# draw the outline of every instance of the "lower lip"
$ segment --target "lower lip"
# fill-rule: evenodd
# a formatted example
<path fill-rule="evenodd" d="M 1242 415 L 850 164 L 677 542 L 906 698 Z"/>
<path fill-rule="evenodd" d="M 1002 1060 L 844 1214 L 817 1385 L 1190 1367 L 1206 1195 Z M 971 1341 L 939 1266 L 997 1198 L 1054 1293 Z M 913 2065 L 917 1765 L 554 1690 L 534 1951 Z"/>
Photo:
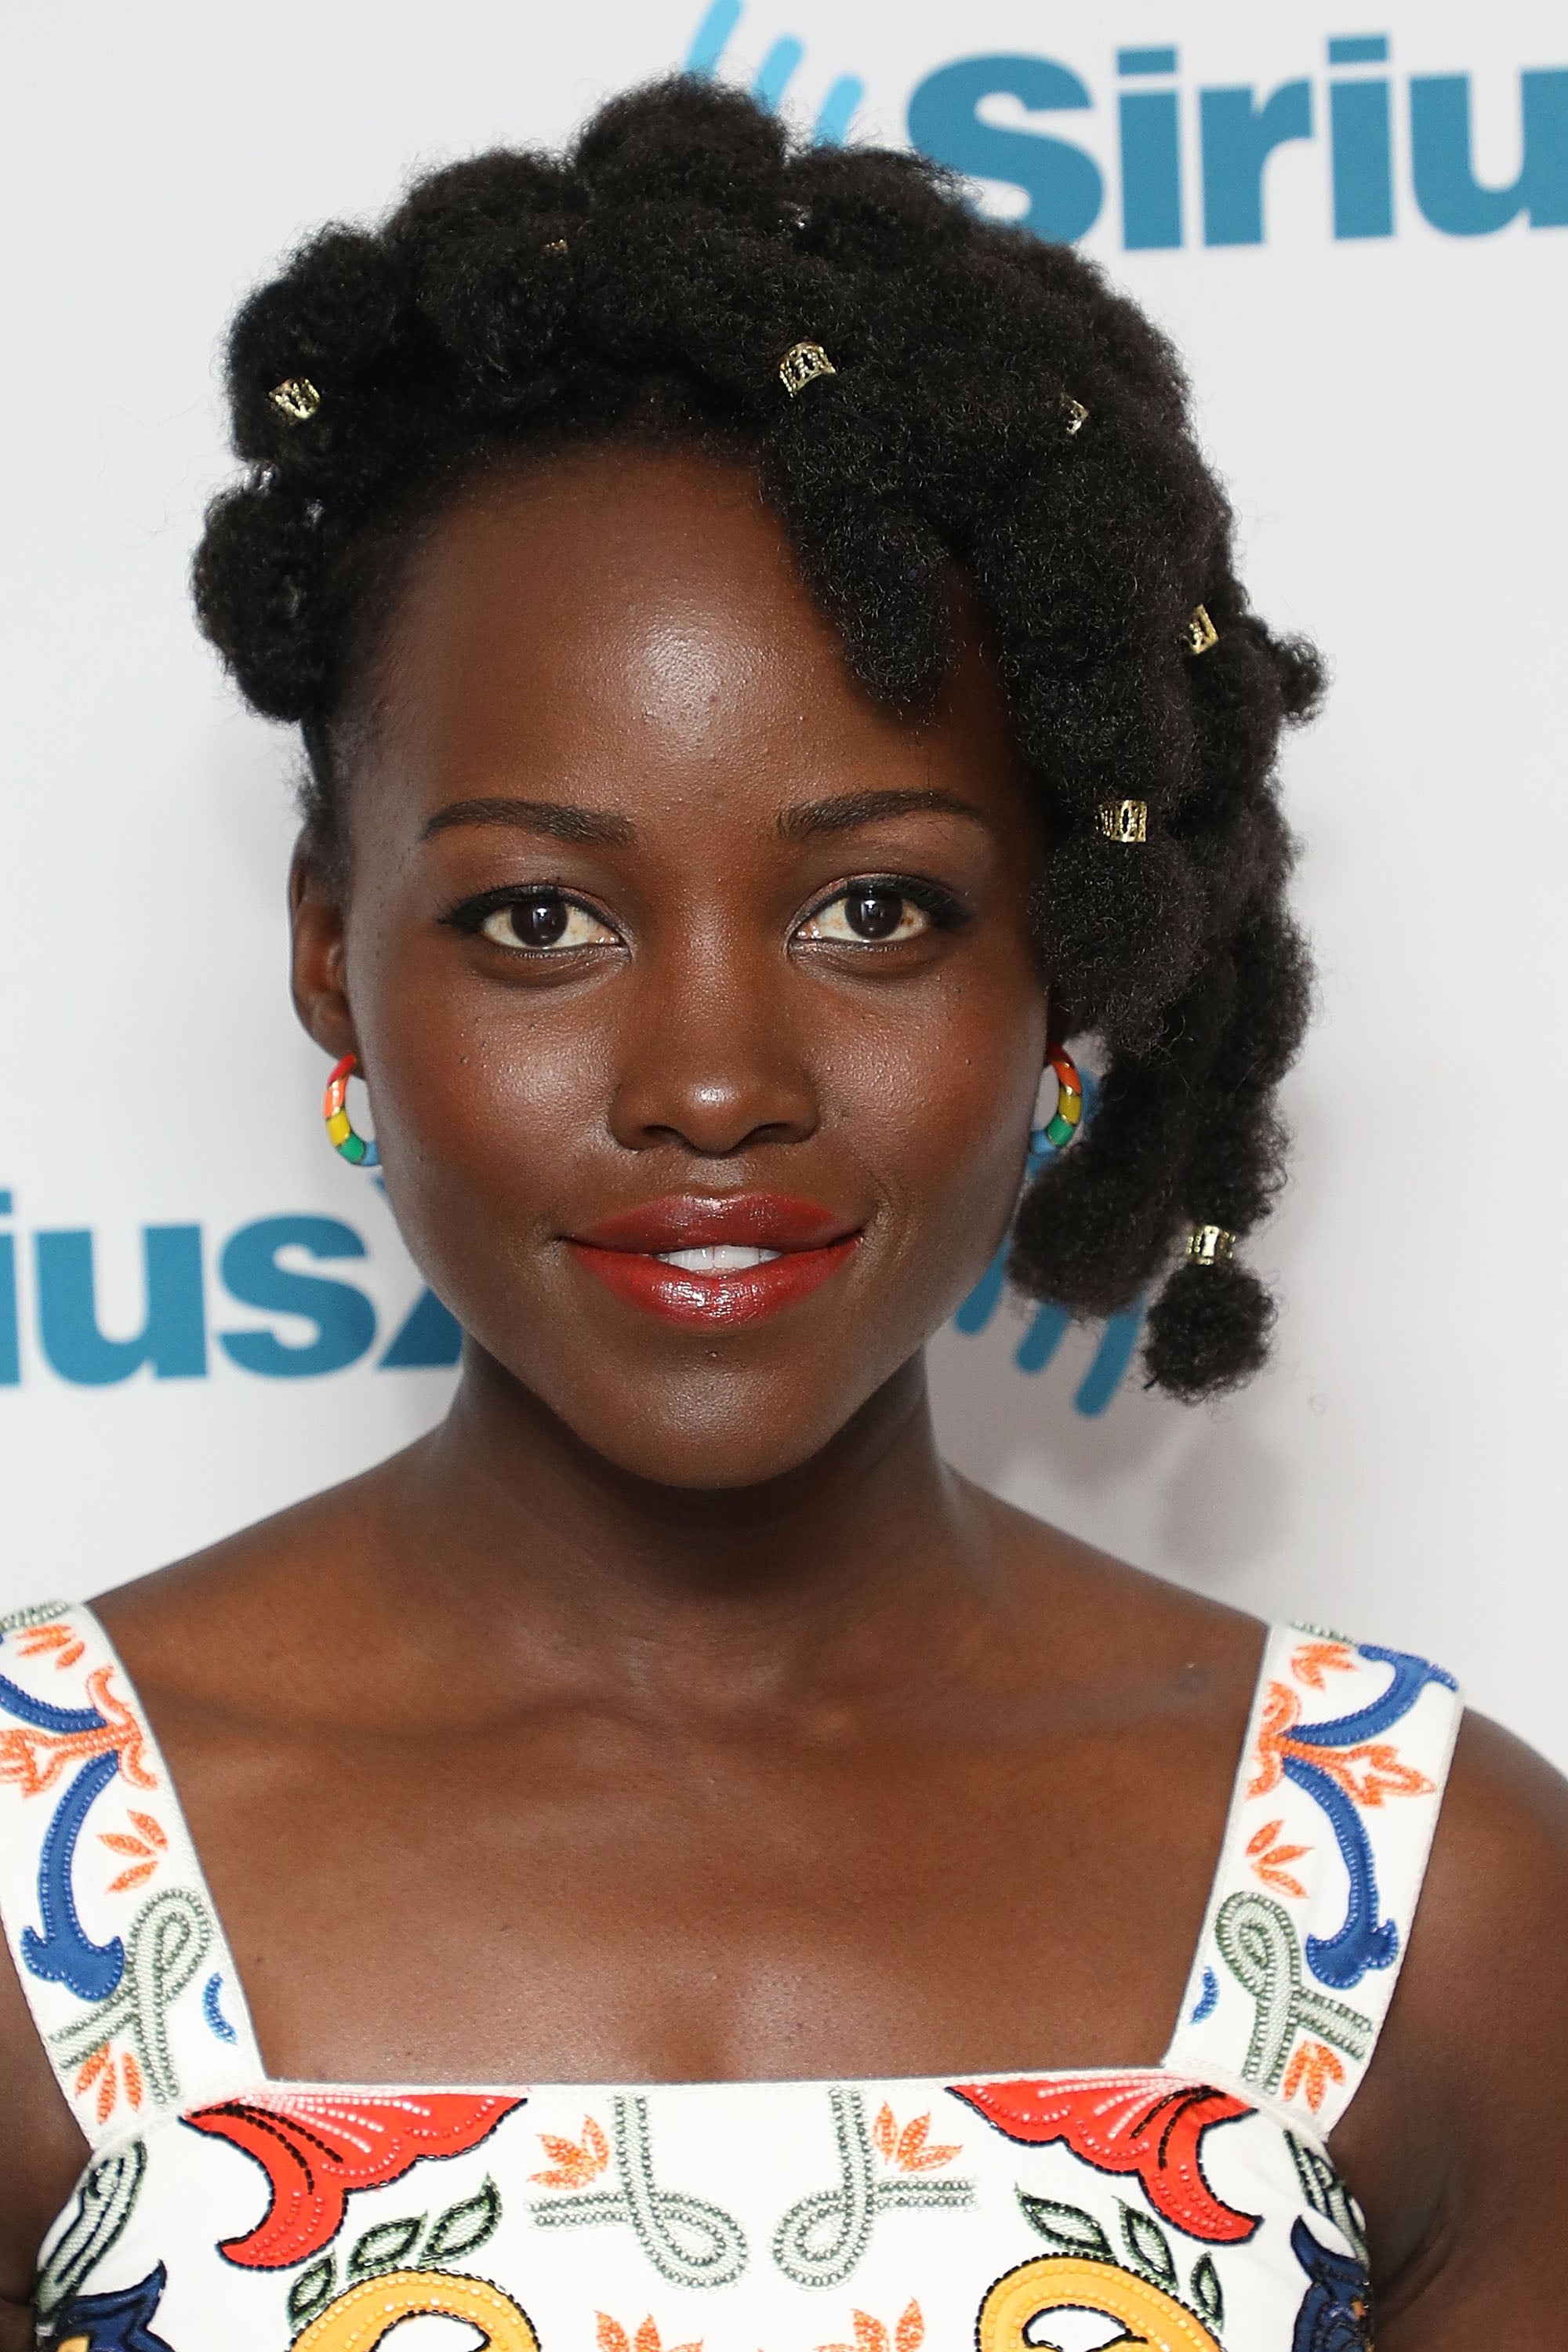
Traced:
<path fill-rule="evenodd" d="M 673 1321 L 711 1327 L 731 1327 L 750 1323 L 799 1302 L 843 1267 L 856 1246 L 858 1235 L 822 1247 L 787 1252 L 747 1269 L 726 1273 L 695 1273 L 644 1253 L 605 1249 L 573 1240 L 567 1244 L 575 1259 L 619 1298 Z"/>

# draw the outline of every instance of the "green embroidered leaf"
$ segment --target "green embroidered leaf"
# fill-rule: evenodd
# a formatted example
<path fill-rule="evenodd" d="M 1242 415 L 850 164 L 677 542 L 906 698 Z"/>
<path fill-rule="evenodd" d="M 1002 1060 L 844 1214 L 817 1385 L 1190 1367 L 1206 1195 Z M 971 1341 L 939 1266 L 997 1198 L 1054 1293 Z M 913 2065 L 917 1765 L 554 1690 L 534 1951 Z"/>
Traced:
<path fill-rule="evenodd" d="M 433 2265 L 466 2257 L 488 2241 L 499 2225 L 502 2203 L 494 2181 L 487 2178 L 478 2194 L 453 2206 L 437 2218 L 425 2249 L 423 2261 Z"/>
<path fill-rule="evenodd" d="M 1339 2230 L 1363 2263 L 1368 2260 L 1364 2216 L 1327 2157 L 1287 2131 L 1285 2137 L 1294 2160 L 1302 2190 L 1313 2210 Z"/>
<path fill-rule="evenodd" d="M 288 2315 L 291 2329 L 298 2333 L 330 2301 L 334 2292 L 335 2279 L 333 2258 L 330 2253 L 314 2262 L 294 2283 L 288 2296 Z"/>
<path fill-rule="evenodd" d="M 1130 2256 L 1135 2266 L 1168 2292 L 1176 2288 L 1176 2268 L 1170 2244 L 1163 2230 L 1151 2217 L 1120 2200 L 1123 2237 Z"/>
<path fill-rule="evenodd" d="M 1020 2206 L 1032 2227 L 1058 2251 L 1114 2263 L 1115 2253 L 1106 2233 L 1090 2213 L 1068 2204 L 1018 2190 Z"/>
<path fill-rule="evenodd" d="M 1224 2296 L 1216 2269 L 1210 2254 L 1205 2253 L 1198 2260 L 1192 2273 L 1191 2289 L 1195 2305 L 1206 2323 L 1216 2332 L 1224 2327 Z"/>
<path fill-rule="evenodd" d="M 348 2259 L 347 2273 L 351 2278 L 363 2278 L 397 2266 L 412 2253 L 425 2226 L 426 2215 L 379 2223 L 365 2232 L 356 2242 Z"/>

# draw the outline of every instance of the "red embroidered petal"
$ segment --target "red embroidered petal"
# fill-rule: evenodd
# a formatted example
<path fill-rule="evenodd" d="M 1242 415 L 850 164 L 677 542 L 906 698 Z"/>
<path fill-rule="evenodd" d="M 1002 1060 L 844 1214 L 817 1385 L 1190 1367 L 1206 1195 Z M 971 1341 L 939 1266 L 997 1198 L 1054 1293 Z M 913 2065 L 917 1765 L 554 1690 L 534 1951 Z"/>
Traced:
<path fill-rule="evenodd" d="M 463 2093 L 425 2092 L 366 2098 L 308 2091 L 267 2090 L 249 2099 L 229 2101 L 192 2112 L 182 2119 L 191 2127 L 227 2140 L 256 2160 L 268 2174 L 271 2192 L 266 2214 L 249 2233 L 221 2242 L 219 2252 L 243 2267 L 285 2268 L 307 2260 L 328 2244 L 342 2223 L 349 2190 L 382 2186 L 404 2177 L 420 2158 L 460 2155 L 479 2145 L 521 2102 L 521 2098 Z"/>
<path fill-rule="evenodd" d="M 1210 2242 L 1239 2242 L 1251 2237 L 1262 2218 L 1243 2213 L 1215 2198 L 1202 2168 L 1201 2143 L 1206 2130 L 1253 2112 L 1246 2103 L 1215 2088 L 1174 2080 L 1158 2072 L 1118 2076 L 1054 2077 L 950 2086 L 1006 2137 L 1033 2146 L 1063 2141 L 1074 2154 L 1104 2172 L 1137 2175 L 1155 2212 L 1191 2236 Z"/>

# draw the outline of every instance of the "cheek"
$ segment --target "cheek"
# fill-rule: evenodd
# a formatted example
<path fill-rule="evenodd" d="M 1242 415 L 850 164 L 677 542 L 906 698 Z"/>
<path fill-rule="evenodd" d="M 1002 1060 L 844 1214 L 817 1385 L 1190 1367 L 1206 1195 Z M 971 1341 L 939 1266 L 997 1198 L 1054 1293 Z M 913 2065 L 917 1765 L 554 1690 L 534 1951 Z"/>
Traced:
<path fill-rule="evenodd" d="M 354 907 L 347 941 L 351 994 L 391 1202 L 417 1255 L 441 1261 L 485 1244 L 504 1257 L 512 1234 L 525 1238 L 544 1190 L 558 1199 L 563 1181 L 590 1136 L 601 1131 L 612 1042 L 590 1005 L 576 1018 L 555 999 L 477 982 L 448 936 L 430 932 L 394 901 L 379 907 L 369 894 Z M 473 1223 L 474 1212 L 485 1213 L 485 1229 Z"/>
<path fill-rule="evenodd" d="M 851 1126 L 852 1146 L 872 1169 L 890 1212 L 893 1248 L 901 1264 L 917 1261 L 933 1328 L 984 1273 L 1016 1204 L 1046 1049 L 1046 1003 L 1030 968 L 967 979 L 927 1001 L 916 1015 L 876 1024 L 837 1053 L 830 1079 L 832 1109 Z"/>

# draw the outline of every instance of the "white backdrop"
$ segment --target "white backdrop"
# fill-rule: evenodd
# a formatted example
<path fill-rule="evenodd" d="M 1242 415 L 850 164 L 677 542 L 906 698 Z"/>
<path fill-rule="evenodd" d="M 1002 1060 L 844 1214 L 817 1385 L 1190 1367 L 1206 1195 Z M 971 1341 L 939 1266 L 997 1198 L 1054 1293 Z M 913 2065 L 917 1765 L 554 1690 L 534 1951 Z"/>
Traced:
<path fill-rule="evenodd" d="M 1561 1683 L 1568 1622 L 1558 1538 L 1563 1093 L 1558 1078 L 1568 806 L 1561 778 L 1568 25 L 1549 0 L 1393 0 L 1361 17 L 1313 0 L 1261 12 L 1248 0 L 1124 0 L 1093 10 L 1042 0 L 593 0 L 572 8 L 487 0 L 271 0 L 266 11 L 89 0 L 85 9 L 23 11 L 10 32 L 8 366 L 4 370 L 7 794 L 0 991 L 0 1436 L 6 1524 L 0 1605 L 116 1582 L 380 1456 L 439 1414 L 450 1374 L 380 1363 L 420 1289 L 374 1186 L 330 1154 L 318 1118 L 322 1058 L 292 1027 L 283 991 L 290 738 L 241 711 L 187 619 L 185 573 L 205 498 L 225 472 L 214 351 L 234 300 L 320 218 L 379 211 L 411 168 L 498 142 L 557 141 L 603 93 L 689 58 L 767 88 L 803 121 L 853 113 L 849 135 L 903 142 L 910 120 L 995 209 L 1076 234 L 1106 261 L 1190 355 L 1205 438 L 1235 490 L 1256 600 L 1276 623 L 1311 630 L 1334 667 L 1329 716 L 1288 751 L 1289 803 L 1309 845 L 1300 893 L 1321 966 L 1321 1013 L 1289 1094 L 1299 1172 L 1258 1254 L 1284 1297 L 1277 1366 L 1241 1399 L 1194 1413 L 1119 1383 L 1098 1331 L 1068 1334 L 984 1298 L 932 1349 L 941 1428 L 962 1467 L 1111 1549 L 1263 1613 L 1302 1614 L 1440 1655 L 1483 1705 L 1568 1764 Z M 288 1288 L 289 1268 L 374 1301 L 374 1343 L 353 1296 Z M 142 1350 L 148 1227 L 157 1301 L 151 1361 Z M 1179 125 L 1181 241 L 1162 140 Z M 247 1365 L 222 1344 L 237 1331 L 274 1335 Z M 1291 131 L 1259 167 L 1258 137 Z"/>

